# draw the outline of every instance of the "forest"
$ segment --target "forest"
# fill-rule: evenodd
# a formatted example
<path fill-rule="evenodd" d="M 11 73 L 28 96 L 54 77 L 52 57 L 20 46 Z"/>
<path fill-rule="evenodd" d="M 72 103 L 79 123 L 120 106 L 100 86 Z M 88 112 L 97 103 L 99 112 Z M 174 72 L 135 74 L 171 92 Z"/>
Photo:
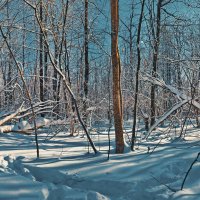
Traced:
<path fill-rule="evenodd" d="M 0 200 L 24 199 L 59 200 L 161 200 L 169 199 L 178 200 L 200 200 L 200 109 L 200 0 L 0 0 Z"/>

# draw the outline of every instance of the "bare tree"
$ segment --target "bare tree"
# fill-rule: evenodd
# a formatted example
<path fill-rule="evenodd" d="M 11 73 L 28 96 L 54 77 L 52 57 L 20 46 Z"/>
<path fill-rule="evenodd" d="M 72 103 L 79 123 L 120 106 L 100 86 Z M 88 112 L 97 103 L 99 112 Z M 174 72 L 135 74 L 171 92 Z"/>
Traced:
<path fill-rule="evenodd" d="M 50 46 L 46 37 L 44 37 L 44 41 L 47 48 L 48 55 L 51 63 L 54 69 L 54 74 L 55 72 L 62 78 L 64 85 L 64 86 L 70 95 L 74 103 L 75 108 L 76 110 L 77 116 L 82 127 L 85 132 L 89 142 L 94 152 L 97 153 L 96 147 L 95 146 L 91 138 L 83 121 L 80 114 L 76 98 L 72 90 L 69 85 L 65 75 L 61 70 L 59 66 L 58 65 L 57 61 L 55 61 L 55 55 L 54 57 L 50 49 Z M 36 21 L 37 19 L 38 24 L 41 29 L 43 33 L 43 36 L 45 36 L 44 33 L 44 28 L 39 18 L 37 11 L 37 7 L 33 5 L 29 2 L 27 0 L 23 0 L 34 10 Z"/>
<path fill-rule="evenodd" d="M 88 38 L 89 34 L 88 30 L 89 32 L 88 25 L 88 0 L 85 0 L 85 5 L 84 14 L 85 12 L 84 21 L 84 49 L 85 65 L 84 82 L 84 99 L 83 103 L 84 111 L 83 110 L 84 114 L 85 121 L 87 124 L 87 106 L 88 90 L 89 74 L 89 56 L 88 41 L 89 43 Z"/>
<path fill-rule="evenodd" d="M 134 112 L 133 114 L 134 116 L 132 132 L 132 139 L 131 148 L 132 152 L 134 150 L 134 146 L 136 134 L 136 127 L 137 111 L 137 103 L 138 99 L 139 83 L 139 75 L 141 63 L 141 55 L 140 50 L 141 46 L 140 41 L 142 24 L 143 18 L 143 14 L 144 10 L 145 0 L 142 1 L 142 6 L 140 15 L 138 27 L 137 40 L 137 54 L 138 58 L 137 65 L 136 73 L 135 84 L 135 93 Z"/>
<path fill-rule="evenodd" d="M 156 31 L 154 31 L 154 27 L 152 23 L 152 32 L 154 40 L 153 43 L 153 63 L 152 76 L 155 77 L 157 76 L 157 67 L 158 59 L 159 47 L 160 37 L 161 19 L 161 14 L 162 0 L 158 0 L 157 3 L 157 7 L 156 24 Z M 156 109 L 155 102 L 155 94 L 156 86 L 152 84 L 151 87 L 151 120 L 150 124 L 153 125 L 155 122 Z M 153 9 L 152 12 L 154 12 Z M 150 14 L 153 15 L 153 13 Z"/>
<path fill-rule="evenodd" d="M 44 73 L 43 58 L 44 48 L 43 35 L 42 31 L 40 28 L 39 43 L 40 48 L 39 51 L 39 66 L 40 70 L 39 71 L 40 77 L 39 81 L 40 79 L 40 101 L 42 101 L 43 103 L 44 99 L 44 75 L 43 71 Z M 43 22 L 43 0 L 40 0 L 40 20 L 42 24 Z"/>

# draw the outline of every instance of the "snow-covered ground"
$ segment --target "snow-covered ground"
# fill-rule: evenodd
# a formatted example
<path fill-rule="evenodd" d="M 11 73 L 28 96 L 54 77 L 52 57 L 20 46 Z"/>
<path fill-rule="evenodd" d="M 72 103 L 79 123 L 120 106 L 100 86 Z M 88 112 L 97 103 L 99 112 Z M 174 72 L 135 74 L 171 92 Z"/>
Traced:
<path fill-rule="evenodd" d="M 186 180 L 183 191 L 179 190 L 186 172 L 197 155 L 200 150 L 200 130 L 191 127 L 187 132 L 186 137 L 181 140 L 175 139 L 173 132 L 163 137 L 158 130 L 147 142 L 142 139 L 142 134 L 134 152 L 127 150 L 125 154 L 121 155 L 114 154 L 114 131 L 111 132 L 112 144 L 110 160 L 107 160 L 107 148 L 108 150 L 107 131 L 100 135 L 91 135 L 94 141 L 98 150 L 100 150 L 100 154 L 94 155 L 90 147 L 88 152 L 88 145 L 86 137 L 82 137 L 82 134 L 75 137 L 69 137 L 67 133 L 60 133 L 49 141 L 44 129 L 39 132 L 40 144 L 40 159 L 36 159 L 34 136 L 29 136 L 14 134 L 0 134 L 0 199 L 4 200 L 9 199 L 30 200 L 28 199 L 69 200 L 83 200 L 105 200 L 109 199 L 116 200 L 162 200 L 166 199 L 181 200 L 196 200 L 200 199 L 200 161 L 196 162 Z"/>

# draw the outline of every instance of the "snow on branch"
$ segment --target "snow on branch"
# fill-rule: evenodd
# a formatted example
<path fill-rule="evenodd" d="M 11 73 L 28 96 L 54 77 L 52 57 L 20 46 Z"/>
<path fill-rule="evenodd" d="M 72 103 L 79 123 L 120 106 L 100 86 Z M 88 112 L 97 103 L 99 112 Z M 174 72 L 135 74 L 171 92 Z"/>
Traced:
<path fill-rule="evenodd" d="M 34 129 L 34 124 L 28 122 L 24 120 L 15 124 L 16 125 L 11 124 L 11 125 L 6 123 L 13 121 L 11 120 L 18 120 L 18 121 L 32 115 L 31 109 L 30 107 L 26 108 L 23 108 L 24 102 L 15 112 L 11 113 L 7 113 L 1 116 L 0 117 L 0 133 L 4 133 L 15 132 L 25 134 L 31 134 L 31 133 Z M 52 112 L 53 105 L 52 107 L 51 102 L 52 101 L 47 101 L 45 102 L 40 102 L 33 105 L 33 108 L 36 115 L 38 114 Z M 50 120 L 45 119 L 41 118 L 43 119 L 37 119 L 36 122 L 36 127 L 37 129 L 47 125 L 50 123 Z"/>
<path fill-rule="evenodd" d="M 176 88 L 170 85 L 167 85 L 164 81 L 157 78 L 151 76 L 145 73 L 146 74 L 142 74 L 142 76 L 140 76 L 141 79 L 145 81 L 151 82 L 151 83 L 167 89 L 178 97 L 178 98 L 182 101 L 175 105 L 162 116 L 151 126 L 147 133 L 146 138 L 147 139 L 152 131 L 162 122 L 167 118 L 175 111 L 181 107 L 185 104 L 188 103 L 192 105 L 198 109 L 200 109 L 200 104 L 195 100 L 185 94 L 181 91 L 180 91 Z"/>
<path fill-rule="evenodd" d="M 175 105 L 162 116 L 151 126 L 147 133 L 147 134 L 145 138 L 147 139 L 152 131 L 162 122 L 166 119 L 175 111 L 179 108 L 183 106 L 185 104 L 189 102 L 189 100 L 184 100 L 179 103 Z"/>

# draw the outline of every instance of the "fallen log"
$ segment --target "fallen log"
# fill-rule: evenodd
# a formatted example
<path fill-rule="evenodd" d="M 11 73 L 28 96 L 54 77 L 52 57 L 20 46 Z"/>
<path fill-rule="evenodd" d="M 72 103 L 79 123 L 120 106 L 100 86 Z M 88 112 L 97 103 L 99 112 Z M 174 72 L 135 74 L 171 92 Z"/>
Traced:
<path fill-rule="evenodd" d="M 18 109 L 13 113 L 10 114 L 6 116 L 1 120 L 0 121 L 0 126 L 6 123 L 11 120 L 15 117 L 21 112 L 23 106 L 23 102 L 22 104 L 19 109 Z"/>
<path fill-rule="evenodd" d="M 24 134 L 29 135 L 31 135 L 34 130 L 34 124 L 32 123 L 27 122 L 29 121 L 23 121 L 19 122 L 14 125 L 8 125 L 0 126 L 0 133 L 9 133 L 11 132 Z M 50 125 L 51 122 L 52 121 L 44 118 L 39 118 L 41 119 L 36 120 L 36 128 L 38 129 L 43 127 L 46 126 Z"/>
<path fill-rule="evenodd" d="M 0 126 L 4 125 L 9 122 L 13 120 L 19 120 L 32 115 L 32 112 L 30 107 L 26 108 L 23 108 L 24 103 L 22 103 L 22 104 L 15 112 L 11 112 L 4 114 L 1 116 L 0 117 Z M 40 102 L 33 105 L 33 108 L 36 115 L 43 113 L 47 113 L 52 112 L 53 105 L 52 107 L 51 103 L 53 102 L 49 101 L 45 101 L 47 102 Z"/>

